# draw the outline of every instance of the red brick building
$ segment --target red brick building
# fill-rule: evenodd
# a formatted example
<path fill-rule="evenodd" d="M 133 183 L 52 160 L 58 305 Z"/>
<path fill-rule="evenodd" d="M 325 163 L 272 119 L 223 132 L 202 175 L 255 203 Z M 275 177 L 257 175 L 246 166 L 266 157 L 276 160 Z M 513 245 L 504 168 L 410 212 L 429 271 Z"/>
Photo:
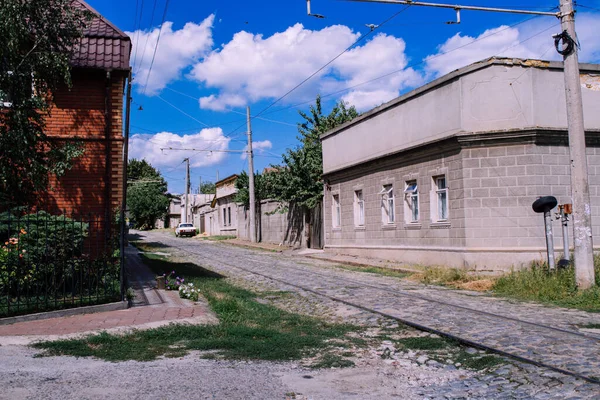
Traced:
<path fill-rule="evenodd" d="M 86 8 L 96 15 L 85 30 L 84 37 L 72 56 L 72 88 L 65 87 L 53 94 L 49 117 L 46 121 L 48 136 L 55 141 L 82 141 L 85 151 L 82 157 L 76 160 L 73 168 L 59 179 L 51 178 L 49 192 L 40 197 L 40 208 L 54 214 L 63 213 L 74 216 L 91 215 L 105 221 L 120 207 L 123 188 L 122 156 L 124 140 L 123 134 L 124 94 L 125 85 L 130 71 L 129 61 L 131 48 L 130 38 L 124 33 L 100 15 L 82 0 L 75 0 L 74 6 Z"/>

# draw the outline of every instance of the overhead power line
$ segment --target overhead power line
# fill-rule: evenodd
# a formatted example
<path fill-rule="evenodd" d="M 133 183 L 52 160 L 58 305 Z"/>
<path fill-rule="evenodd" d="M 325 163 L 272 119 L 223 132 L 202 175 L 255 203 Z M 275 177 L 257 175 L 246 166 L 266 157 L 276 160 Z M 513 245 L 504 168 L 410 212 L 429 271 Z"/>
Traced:
<path fill-rule="evenodd" d="M 379 29 L 388 22 L 393 19 L 398 15 L 402 13 L 408 9 L 410 5 L 405 6 L 405 7 L 377 25 L 373 25 L 367 33 L 362 35 L 353 43 L 336 56 L 314 72 L 294 87 L 286 92 L 286 93 L 274 101 L 254 116 L 251 118 L 256 118 L 262 114 L 267 110 L 289 95 L 307 82 L 320 72 L 330 65 L 356 45 L 361 42 L 369 36 L 374 32 Z"/>
<path fill-rule="evenodd" d="M 143 64 L 144 59 L 149 38 L 151 35 L 151 31 L 149 31 L 148 36 L 147 34 L 142 54 L 137 70 L 135 73 L 139 72 L 140 69 Z M 150 28 L 152 28 L 156 6 L 157 4 L 157 0 L 154 0 L 150 21 Z"/>
<path fill-rule="evenodd" d="M 160 41 L 162 30 L 163 25 L 165 21 L 167 13 L 170 0 L 166 0 L 162 18 L 161 23 L 159 29 L 157 40 L 155 45 L 153 54 L 152 58 L 147 75 L 146 76 L 146 80 L 143 88 L 142 95 L 145 95 L 146 90 L 149 79 L 153 66 L 158 46 Z"/>
<path fill-rule="evenodd" d="M 141 22 L 143 13 L 144 5 L 144 0 L 142 0 L 139 15 L 139 21 L 134 21 L 134 32 L 136 33 L 136 37 L 137 37 L 135 40 L 136 46 L 134 54 L 134 60 L 133 64 L 135 68 L 135 66 L 137 61 L 137 54 L 139 46 L 138 44 L 141 26 Z M 140 0 L 136 0 L 136 15 L 135 19 L 137 19 L 138 1 Z M 136 29 L 136 25 L 137 23 L 137 27 Z"/>
<path fill-rule="evenodd" d="M 323 98 L 334 96 L 351 90 L 356 88 L 385 78 L 404 71 L 408 68 L 412 68 L 425 63 L 430 60 L 438 58 L 453 52 L 469 46 L 510 29 L 540 17 L 538 16 L 532 16 L 534 17 L 527 18 L 514 24 L 492 33 L 476 39 L 470 42 L 447 51 L 429 57 L 417 62 L 411 63 L 402 68 L 356 84 L 337 91 L 322 95 L 320 96 Z M 287 110 L 292 108 L 296 108 L 314 101 L 313 99 L 289 106 L 277 109 L 266 113 L 267 115 Z M 521 44 L 529 39 L 524 40 L 516 44 Z M 511 47 L 503 50 L 503 52 L 513 47 Z"/>

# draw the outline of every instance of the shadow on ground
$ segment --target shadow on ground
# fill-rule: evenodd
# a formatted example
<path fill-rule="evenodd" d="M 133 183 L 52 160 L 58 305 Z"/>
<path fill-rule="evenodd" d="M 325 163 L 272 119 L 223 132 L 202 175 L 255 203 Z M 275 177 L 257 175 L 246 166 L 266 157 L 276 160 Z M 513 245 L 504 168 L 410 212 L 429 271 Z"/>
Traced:
<path fill-rule="evenodd" d="M 143 262 L 146 265 L 157 275 L 170 274 L 173 270 L 177 276 L 188 278 L 208 278 L 219 279 L 224 278 L 224 276 L 213 271 L 211 271 L 195 264 L 187 262 L 175 262 L 159 257 L 153 255 L 139 254 Z"/>

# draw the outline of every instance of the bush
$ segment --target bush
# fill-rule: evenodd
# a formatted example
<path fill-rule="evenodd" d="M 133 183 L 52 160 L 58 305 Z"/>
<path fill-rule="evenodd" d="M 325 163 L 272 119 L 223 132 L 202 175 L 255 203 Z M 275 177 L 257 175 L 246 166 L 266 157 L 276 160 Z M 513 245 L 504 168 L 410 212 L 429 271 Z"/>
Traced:
<path fill-rule="evenodd" d="M 0 215 L 0 238 L 4 243 L 0 251 L 0 279 L 3 285 L 2 294 L 9 294 L 14 295 L 18 292 L 38 292 L 37 288 L 46 293 L 68 288 L 64 287 L 69 280 L 73 282 L 73 278 L 79 274 L 83 264 L 87 264 L 87 258 L 83 254 L 83 243 L 88 234 L 88 224 L 75 221 L 64 216 L 54 216 L 44 212 L 41 212 L 20 217 L 6 213 Z"/>
<path fill-rule="evenodd" d="M 550 272 L 546 263 L 542 262 L 533 262 L 530 268 L 522 271 L 514 271 L 509 274 L 499 278 L 493 288 L 495 292 L 500 295 L 513 297 L 525 300 L 532 300 L 591 311 L 600 311 L 600 257 L 596 255 L 594 259 L 596 279 L 596 285 L 588 290 L 578 290 L 576 282 L 574 268 L 560 269 Z"/>

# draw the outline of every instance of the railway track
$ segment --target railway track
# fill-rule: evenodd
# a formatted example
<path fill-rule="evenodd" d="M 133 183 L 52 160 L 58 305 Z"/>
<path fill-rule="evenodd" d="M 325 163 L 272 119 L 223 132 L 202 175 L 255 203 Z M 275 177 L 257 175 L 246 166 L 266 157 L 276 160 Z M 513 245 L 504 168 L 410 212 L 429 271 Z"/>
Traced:
<path fill-rule="evenodd" d="M 173 244 L 173 240 L 168 240 L 167 245 L 194 256 L 201 257 L 204 265 L 219 269 L 219 266 L 246 272 L 327 298 L 340 303 L 393 319 L 415 328 L 455 340 L 466 345 L 486 350 L 497 354 L 580 378 L 599 385 L 600 379 L 593 373 L 600 370 L 600 358 L 597 353 L 600 348 L 600 337 L 590 334 L 470 307 L 399 289 L 390 285 L 369 283 L 344 276 L 347 271 L 339 270 L 329 274 L 318 271 L 315 267 L 300 267 L 297 263 L 270 257 L 266 260 L 245 250 L 243 254 L 229 254 L 225 257 L 218 257 L 207 251 L 198 251 L 198 244 Z M 529 336 L 532 343 L 510 344 L 510 335 Z M 466 318 L 472 320 L 474 325 L 488 326 L 491 332 L 487 335 L 485 329 L 479 329 L 480 334 L 474 333 L 478 329 L 469 329 L 469 324 L 464 324 Z M 433 315 L 419 314 L 419 309 L 435 310 Z M 374 301 L 359 301 L 369 295 L 375 297 Z M 503 339 L 503 329 L 507 330 Z M 580 351 L 576 351 L 570 352 L 569 348 Z M 260 264 L 262 268 L 253 265 Z M 389 306 L 394 303 L 397 307 Z"/>

